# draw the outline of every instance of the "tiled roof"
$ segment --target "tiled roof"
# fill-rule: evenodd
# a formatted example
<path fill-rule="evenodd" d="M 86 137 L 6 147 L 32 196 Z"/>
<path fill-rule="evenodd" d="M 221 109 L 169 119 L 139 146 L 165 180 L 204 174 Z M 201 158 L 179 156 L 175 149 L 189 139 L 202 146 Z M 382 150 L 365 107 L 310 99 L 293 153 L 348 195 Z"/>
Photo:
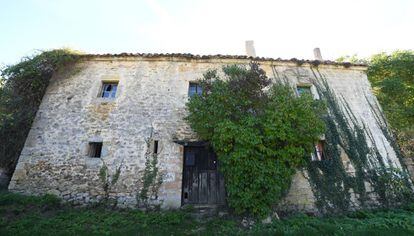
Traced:
<path fill-rule="evenodd" d="M 186 53 L 121 53 L 119 54 L 85 54 L 81 56 L 88 58 L 95 57 L 134 57 L 157 58 L 162 58 L 169 57 L 173 58 L 196 59 L 202 60 L 205 59 L 247 59 L 257 61 L 291 62 L 291 63 L 295 63 L 299 65 L 306 64 L 310 64 L 316 66 L 321 64 L 324 65 L 332 65 L 348 67 L 354 66 L 363 67 L 368 66 L 364 64 L 360 64 L 345 62 L 339 62 L 331 61 L 323 60 L 325 61 L 313 60 L 306 60 L 293 58 L 291 59 L 272 58 L 258 57 L 251 57 L 243 55 L 219 55 L 221 54 L 213 55 L 197 55 Z"/>

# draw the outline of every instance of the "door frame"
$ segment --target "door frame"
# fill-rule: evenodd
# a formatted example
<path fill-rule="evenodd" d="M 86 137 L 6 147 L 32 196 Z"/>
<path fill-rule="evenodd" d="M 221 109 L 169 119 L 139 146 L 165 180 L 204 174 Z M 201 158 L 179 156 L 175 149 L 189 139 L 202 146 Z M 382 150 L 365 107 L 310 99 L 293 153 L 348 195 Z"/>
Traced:
<path fill-rule="evenodd" d="M 182 181 L 181 188 L 181 206 L 188 205 L 193 205 L 197 206 L 198 204 L 190 203 L 185 203 L 184 200 L 184 189 L 185 185 L 184 182 L 185 162 L 186 148 L 191 147 L 208 148 L 209 145 L 211 145 L 207 142 L 203 141 L 197 141 L 193 142 L 185 142 L 179 143 L 183 146 L 182 161 L 182 172 L 181 176 Z M 225 184 L 224 186 L 224 192 L 225 190 Z M 217 169 L 217 174 L 218 172 L 218 167 Z M 223 204 L 226 205 L 227 205 L 227 203 Z M 200 204 L 201 205 L 206 205 L 204 204 Z M 213 205 L 217 205 L 216 204 L 213 204 Z M 225 202 L 227 202 L 226 199 Z M 218 205 L 220 205 L 221 204 L 217 204 Z"/>

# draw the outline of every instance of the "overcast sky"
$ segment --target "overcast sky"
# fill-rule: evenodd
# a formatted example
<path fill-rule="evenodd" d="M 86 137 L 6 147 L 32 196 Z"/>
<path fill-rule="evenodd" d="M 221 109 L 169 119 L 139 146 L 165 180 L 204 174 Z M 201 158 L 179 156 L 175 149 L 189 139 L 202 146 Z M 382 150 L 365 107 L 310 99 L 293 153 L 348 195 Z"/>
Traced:
<path fill-rule="evenodd" d="M 0 64 L 9 64 L 17 62 L 24 56 L 31 55 L 39 50 L 67 47 L 89 53 L 103 53 L 140 52 L 163 53 L 169 52 L 203 54 L 245 54 L 244 40 L 254 40 L 257 56 L 272 57 L 313 59 L 313 47 L 321 47 L 323 59 L 334 59 L 340 56 L 356 54 L 363 57 L 383 51 L 414 48 L 414 0 L 287 0 L 283 1 L 269 0 L 244 1 L 240 0 L 92 0 L 0 0 Z"/>

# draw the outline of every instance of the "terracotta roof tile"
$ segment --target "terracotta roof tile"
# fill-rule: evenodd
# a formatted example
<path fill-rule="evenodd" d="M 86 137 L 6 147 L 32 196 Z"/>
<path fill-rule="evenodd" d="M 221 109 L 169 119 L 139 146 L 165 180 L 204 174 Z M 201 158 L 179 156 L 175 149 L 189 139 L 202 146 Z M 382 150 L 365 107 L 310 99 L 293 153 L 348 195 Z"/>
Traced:
<path fill-rule="evenodd" d="M 287 62 L 291 62 L 295 63 L 299 65 L 305 64 L 310 64 L 316 66 L 321 64 L 324 65 L 332 65 L 348 67 L 355 66 L 361 67 L 365 67 L 368 65 L 363 64 L 344 62 L 339 62 L 324 60 L 325 61 L 313 60 L 307 60 L 294 58 L 288 59 L 275 58 L 259 57 L 251 57 L 243 55 L 223 55 L 219 54 L 213 55 L 197 55 L 186 53 L 127 53 L 111 54 L 85 54 L 81 56 L 88 58 L 95 57 L 142 57 L 149 58 L 166 57 L 170 57 L 190 59 L 247 59 L 257 61 L 264 61 Z"/>

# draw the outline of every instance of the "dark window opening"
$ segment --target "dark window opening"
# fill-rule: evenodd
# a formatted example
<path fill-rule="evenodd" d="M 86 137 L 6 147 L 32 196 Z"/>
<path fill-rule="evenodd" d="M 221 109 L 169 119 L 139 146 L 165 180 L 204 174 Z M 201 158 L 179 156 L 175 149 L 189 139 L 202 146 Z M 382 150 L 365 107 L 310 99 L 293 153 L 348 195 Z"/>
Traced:
<path fill-rule="evenodd" d="M 188 93 L 189 97 L 191 97 L 197 94 L 197 95 L 201 95 L 202 93 L 202 89 L 201 85 L 200 85 L 197 83 L 190 83 L 189 85 L 189 89 Z"/>
<path fill-rule="evenodd" d="M 115 98 L 118 85 L 118 83 L 116 82 L 104 82 L 103 84 L 101 96 L 103 98 Z"/>
<path fill-rule="evenodd" d="M 324 153 L 325 143 L 323 140 L 321 140 L 316 143 L 315 144 L 314 152 L 312 154 L 312 161 L 320 161 L 325 159 Z"/>
<path fill-rule="evenodd" d="M 89 150 L 88 155 L 89 157 L 100 158 L 102 153 L 102 149 L 103 143 L 101 142 L 90 142 L 89 145 Z"/>
<path fill-rule="evenodd" d="M 155 140 L 154 142 L 153 153 L 156 154 L 158 153 L 158 140 Z"/>
<path fill-rule="evenodd" d="M 304 94 L 312 95 L 311 90 L 311 86 L 297 86 L 297 93 L 300 97 L 303 93 Z"/>

